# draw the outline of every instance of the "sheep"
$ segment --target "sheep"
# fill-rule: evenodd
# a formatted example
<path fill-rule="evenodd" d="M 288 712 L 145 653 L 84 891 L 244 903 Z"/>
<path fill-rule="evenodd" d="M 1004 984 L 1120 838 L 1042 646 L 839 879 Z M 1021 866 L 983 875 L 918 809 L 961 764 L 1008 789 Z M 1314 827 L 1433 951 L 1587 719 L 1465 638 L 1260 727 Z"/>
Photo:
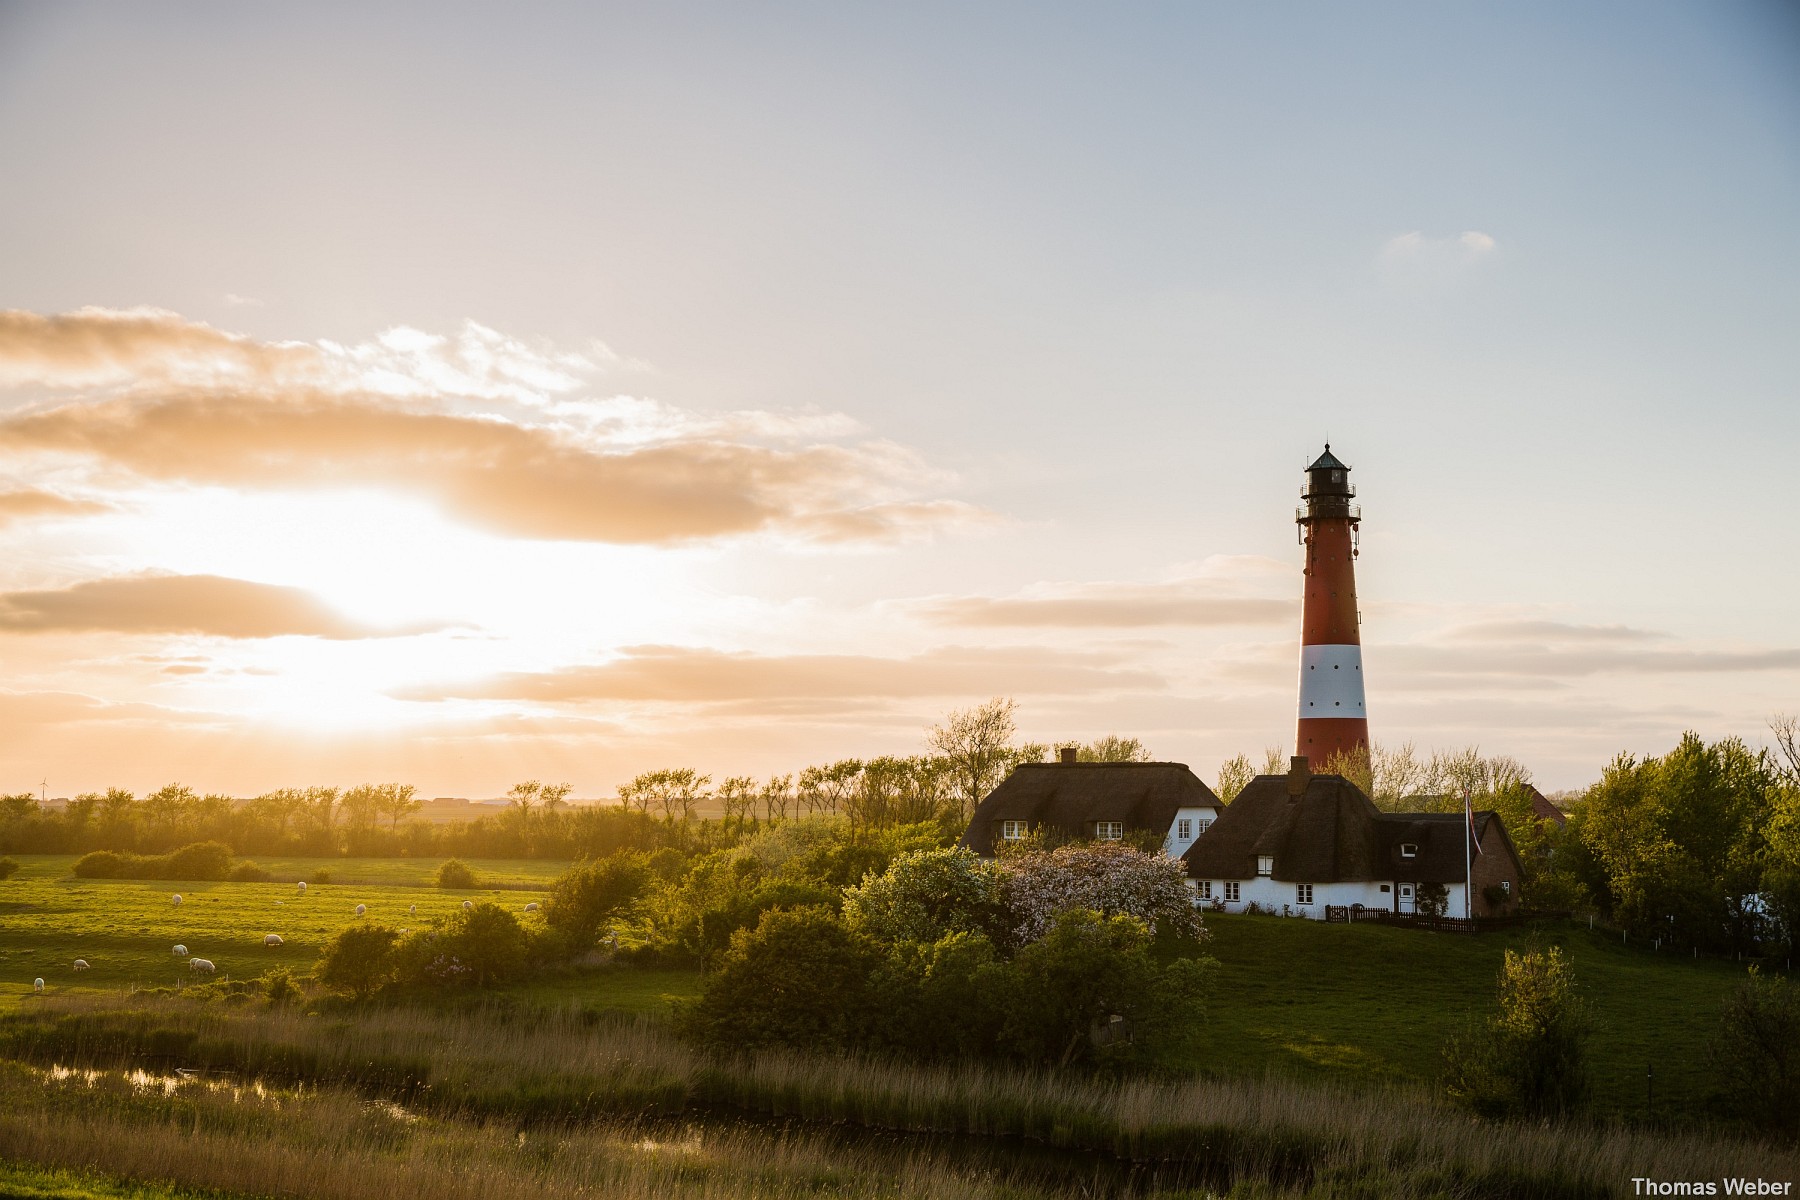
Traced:
<path fill-rule="evenodd" d="M 416 915 L 416 903 L 409 905 L 409 916 Z"/>
<path fill-rule="evenodd" d="M 172 948 L 172 954 L 181 957 L 186 957 L 189 952 L 187 947 L 183 944 L 175 944 Z"/>
<path fill-rule="evenodd" d="M 45 988 L 45 980 L 41 977 L 34 978 L 34 991 L 41 994 Z"/>
<path fill-rule="evenodd" d="M 297 883 L 297 892 L 303 895 L 307 889 L 307 884 L 304 880 Z"/>
<path fill-rule="evenodd" d="M 265 946 L 279 946 L 283 945 L 283 940 L 281 936 L 277 934 L 270 933 L 265 936 L 264 943 Z"/>
<path fill-rule="evenodd" d="M 191 972 L 211 974 L 215 972 L 215 964 L 210 960 L 196 957 L 189 959 L 189 967 Z"/>
<path fill-rule="evenodd" d="M 172 898 L 172 905 L 177 908 L 182 902 L 182 896 L 179 894 L 174 894 Z"/>
<path fill-rule="evenodd" d="M 524 911 L 528 913 L 538 911 L 540 907 L 539 902 L 528 902 L 524 907 Z"/>
<path fill-rule="evenodd" d="M 360 903 L 355 906 L 354 912 L 355 916 L 360 917 L 364 916 L 366 912 L 366 905 Z"/>
<path fill-rule="evenodd" d="M 81 971 L 89 969 L 89 965 L 85 959 L 78 958 L 74 960 L 72 969 L 76 971 Z"/>
<path fill-rule="evenodd" d="M 465 911 L 472 911 L 474 905 L 472 901 L 466 900 L 461 904 Z"/>

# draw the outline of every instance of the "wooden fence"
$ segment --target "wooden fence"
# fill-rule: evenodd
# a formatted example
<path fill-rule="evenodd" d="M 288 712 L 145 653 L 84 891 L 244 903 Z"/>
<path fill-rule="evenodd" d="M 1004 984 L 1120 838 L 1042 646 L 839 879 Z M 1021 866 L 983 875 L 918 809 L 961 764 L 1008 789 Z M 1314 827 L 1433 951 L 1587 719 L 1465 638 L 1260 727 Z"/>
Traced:
<path fill-rule="evenodd" d="M 1431 931 L 1473 934 L 1519 927 L 1545 920 L 1564 919 L 1571 915 L 1567 910 L 1543 911 L 1524 910 L 1498 917 L 1462 918 L 1398 913 L 1382 909 L 1326 906 L 1327 922 L 1370 922 Z"/>

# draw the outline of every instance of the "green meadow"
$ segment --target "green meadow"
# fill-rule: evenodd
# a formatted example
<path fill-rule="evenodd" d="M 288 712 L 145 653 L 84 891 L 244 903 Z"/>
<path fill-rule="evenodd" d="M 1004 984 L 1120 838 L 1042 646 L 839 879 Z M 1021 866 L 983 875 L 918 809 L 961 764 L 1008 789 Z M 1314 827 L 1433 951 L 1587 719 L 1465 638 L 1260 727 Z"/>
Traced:
<path fill-rule="evenodd" d="M 446 892 L 429 886 L 441 860 L 383 859 L 273 859 L 256 861 L 283 882 L 260 883 L 81 879 L 71 874 L 75 856 L 17 856 L 22 870 L 0 884 L 0 1006 L 32 992 L 32 980 L 42 977 L 51 990 L 183 985 L 193 978 L 185 960 L 171 953 L 175 943 L 216 964 L 219 978 L 248 978 L 278 966 L 306 974 L 331 938 L 356 921 L 355 906 L 365 905 L 365 919 L 405 929 L 454 912 L 466 900 L 489 900 L 517 911 L 541 895 L 523 886 L 546 888 L 568 863 L 500 860 L 470 862 L 479 880 L 506 886 Z M 330 873 L 330 883 L 311 883 L 302 895 L 293 880 L 316 878 L 320 870 Z M 282 946 L 264 946 L 266 934 L 281 935 Z M 77 957 L 90 964 L 85 972 L 72 969 Z"/>

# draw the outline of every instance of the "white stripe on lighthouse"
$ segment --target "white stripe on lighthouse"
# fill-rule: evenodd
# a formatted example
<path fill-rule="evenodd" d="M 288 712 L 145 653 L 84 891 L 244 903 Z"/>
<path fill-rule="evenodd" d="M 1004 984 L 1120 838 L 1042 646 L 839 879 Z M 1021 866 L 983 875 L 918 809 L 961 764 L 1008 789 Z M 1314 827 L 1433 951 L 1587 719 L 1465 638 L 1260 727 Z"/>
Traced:
<path fill-rule="evenodd" d="M 1366 717 L 1360 645 L 1303 645 L 1300 670 L 1299 713 L 1300 718 Z"/>

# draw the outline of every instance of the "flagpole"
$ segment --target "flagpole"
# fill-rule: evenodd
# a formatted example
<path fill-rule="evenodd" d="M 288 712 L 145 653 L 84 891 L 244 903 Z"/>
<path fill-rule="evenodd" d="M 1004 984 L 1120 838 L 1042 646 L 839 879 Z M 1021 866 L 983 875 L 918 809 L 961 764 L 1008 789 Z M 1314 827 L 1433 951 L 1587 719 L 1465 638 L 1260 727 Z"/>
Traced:
<path fill-rule="evenodd" d="M 1465 920 L 1472 919 L 1472 858 L 1471 841 L 1474 835 L 1471 792 L 1465 787 Z"/>

